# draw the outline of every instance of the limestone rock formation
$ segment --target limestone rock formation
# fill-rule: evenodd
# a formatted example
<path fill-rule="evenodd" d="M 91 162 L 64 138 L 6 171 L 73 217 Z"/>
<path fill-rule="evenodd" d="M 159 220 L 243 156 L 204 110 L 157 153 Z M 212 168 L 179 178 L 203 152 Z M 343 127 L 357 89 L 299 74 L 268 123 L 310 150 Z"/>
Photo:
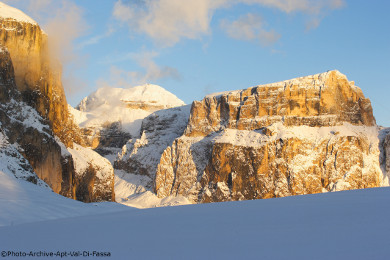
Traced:
<path fill-rule="evenodd" d="M 87 201 L 113 200 L 114 196 L 113 185 L 106 185 L 105 182 L 110 182 L 114 176 L 113 171 L 100 177 L 98 167 L 99 162 L 93 162 L 91 167 L 95 169 L 87 176 L 76 175 L 78 169 L 74 163 L 74 157 L 65 150 L 73 148 L 74 142 L 83 144 L 82 140 L 77 133 L 77 127 L 71 119 L 61 80 L 61 65 L 49 55 L 49 46 L 48 36 L 44 33 L 36 22 L 19 10 L 4 4 L 0 2 L 0 125 L 9 143 L 19 148 L 18 152 L 25 157 L 38 177 L 46 182 L 55 192 L 71 198 Z M 81 186 L 85 186 L 94 192 L 91 196 L 77 196 Z M 91 178 L 97 180 L 91 183 Z"/>
<path fill-rule="evenodd" d="M 54 132 L 66 145 L 71 147 L 73 140 L 72 123 L 68 119 L 67 103 L 61 80 L 61 65 L 49 56 L 48 35 L 43 32 L 38 24 L 20 11 L 11 7 L 1 3 L 0 8 L 1 13 L 0 20 L 0 43 L 9 50 L 14 67 L 15 73 L 15 80 L 17 88 L 21 93 L 24 101 L 31 106 L 36 109 L 43 118 L 47 119 Z"/>
<path fill-rule="evenodd" d="M 0 110 L 0 120 L 2 130 L 11 144 L 16 144 L 20 148 L 20 152 L 28 161 L 39 178 L 43 180 L 56 192 L 69 197 L 74 198 L 72 191 L 74 173 L 72 169 L 65 171 L 66 166 L 65 159 L 61 155 L 61 149 L 54 137 L 54 135 L 47 121 L 40 116 L 35 109 L 24 102 L 21 93 L 16 89 L 13 65 L 10 55 L 7 49 L 0 45 L 0 91 L 1 95 Z"/>
<path fill-rule="evenodd" d="M 245 130 L 252 130 L 267 126 L 277 122 L 282 122 L 286 126 L 306 125 L 315 127 L 326 126 L 333 126 L 344 122 L 348 122 L 355 125 L 363 125 L 372 126 L 376 124 L 369 99 L 365 98 L 360 88 L 356 87 L 353 82 L 349 82 L 346 76 L 337 71 L 331 71 L 324 73 L 251 88 L 240 91 L 227 92 L 217 95 L 206 96 L 202 101 L 194 101 L 191 113 L 190 121 L 186 130 L 186 136 L 206 136 L 211 133 L 226 128 Z"/>
<path fill-rule="evenodd" d="M 189 121 L 183 136 L 177 139 L 162 154 L 155 178 L 155 191 L 160 198 L 172 195 L 184 195 L 194 202 L 207 202 L 267 198 L 341 190 L 382 186 L 388 181 L 383 175 L 379 163 L 379 146 L 378 131 L 369 100 L 365 98 L 361 90 L 338 71 L 330 71 L 325 73 L 247 89 L 208 96 L 201 101 L 195 101 L 192 106 Z"/>

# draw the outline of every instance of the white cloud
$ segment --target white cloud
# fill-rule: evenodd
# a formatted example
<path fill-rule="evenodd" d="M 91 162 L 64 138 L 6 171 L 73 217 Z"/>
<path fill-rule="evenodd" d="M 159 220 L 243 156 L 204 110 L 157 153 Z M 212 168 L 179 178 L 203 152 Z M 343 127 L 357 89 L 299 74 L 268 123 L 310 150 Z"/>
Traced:
<path fill-rule="evenodd" d="M 229 37 L 240 40 L 256 41 L 263 45 L 268 45 L 272 44 L 277 41 L 281 36 L 272 30 L 268 31 L 264 29 L 264 22 L 262 18 L 258 15 L 249 13 L 232 22 L 226 20 L 222 20 L 220 24 L 222 29 L 226 32 Z"/>
<path fill-rule="evenodd" d="M 119 61 L 132 60 L 143 70 L 139 71 L 127 71 L 119 68 L 115 66 L 111 66 L 110 71 L 110 81 L 108 82 L 105 80 L 100 79 L 97 85 L 100 87 L 104 86 L 117 87 L 121 87 L 126 88 L 144 84 L 149 83 L 153 83 L 160 79 L 169 79 L 167 78 L 178 80 L 180 79 L 180 74 L 175 68 L 167 66 L 160 66 L 153 60 L 160 55 L 156 52 L 141 52 L 139 53 L 129 53 L 121 55 L 115 58 L 116 57 L 111 58 L 104 62 L 110 63 L 114 63 Z"/>
<path fill-rule="evenodd" d="M 113 14 L 115 18 L 127 25 L 132 33 L 144 33 L 154 40 L 158 44 L 164 46 L 171 46 L 183 39 L 196 39 L 210 33 L 210 24 L 215 11 L 221 8 L 230 8 L 237 4 L 257 5 L 269 8 L 275 8 L 285 13 L 300 12 L 315 16 L 326 10 L 331 10 L 340 8 L 344 6 L 344 0 L 189 0 L 185 1 L 181 0 L 144 0 L 132 1 L 118 0 L 115 4 Z M 271 42 L 278 35 L 274 33 L 263 31 L 262 34 L 264 39 L 268 38 Z"/>
<path fill-rule="evenodd" d="M 121 0 L 115 3 L 113 15 L 119 20 L 128 24 L 129 28 L 137 32 L 141 32 L 146 34 L 157 41 L 160 45 L 169 46 L 173 45 L 183 38 L 195 39 L 205 34 L 209 33 L 210 27 L 210 23 L 214 10 L 221 5 L 226 0 L 194 0 L 190 1 L 176 0 L 147 0 L 129 3 L 125 3 Z"/>

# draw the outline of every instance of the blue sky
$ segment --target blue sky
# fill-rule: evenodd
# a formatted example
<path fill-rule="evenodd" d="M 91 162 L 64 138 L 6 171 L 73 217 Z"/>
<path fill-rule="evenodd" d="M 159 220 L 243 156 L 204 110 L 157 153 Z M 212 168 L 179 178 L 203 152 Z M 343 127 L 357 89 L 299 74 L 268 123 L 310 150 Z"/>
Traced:
<path fill-rule="evenodd" d="M 187 103 L 197 100 L 210 93 L 244 88 L 337 69 L 353 80 L 371 100 L 378 125 L 390 126 L 390 84 L 387 77 L 390 73 L 390 1 L 382 0 L 272 0 L 100 0 L 67 1 L 57 0 L 8 0 L 7 3 L 22 10 L 40 23 L 50 36 L 57 39 L 57 52 L 64 66 L 64 81 L 68 102 L 75 107 L 82 98 L 101 86 L 128 87 L 145 83 L 152 83 L 160 85 Z"/>

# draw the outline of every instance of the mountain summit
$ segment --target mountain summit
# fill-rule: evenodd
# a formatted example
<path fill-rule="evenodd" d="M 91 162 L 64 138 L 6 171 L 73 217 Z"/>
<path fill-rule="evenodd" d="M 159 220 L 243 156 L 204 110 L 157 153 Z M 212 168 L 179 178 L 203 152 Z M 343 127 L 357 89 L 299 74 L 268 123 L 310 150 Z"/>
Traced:
<path fill-rule="evenodd" d="M 158 85 L 148 84 L 144 84 L 146 85 L 136 86 L 128 89 L 107 87 L 98 89 L 87 97 L 83 99 L 77 107 L 78 110 L 85 112 L 91 112 L 99 110 L 103 111 L 105 110 L 109 111 L 111 109 L 119 106 L 137 109 L 149 110 L 153 110 L 169 108 L 186 104 L 174 95 Z"/>
<path fill-rule="evenodd" d="M 171 93 L 159 86 L 150 84 L 146 84 L 127 89 L 106 87 L 99 89 L 83 99 L 77 107 L 77 109 L 69 108 L 76 122 L 82 130 L 86 144 L 93 148 L 97 148 L 102 154 L 106 155 L 113 152 L 113 157 L 118 152 L 127 141 L 132 138 L 139 138 L 143 119 L 156 111 L 185 105 L 184 102 Z"/>
<path fill-rule="evenodd" d="M 20 10 L 13 7 L 9 6 L 4 3 L 0 2 L 0 17 L 5 18 L 3 19 L 13 20 L 19 22 L 29 23 L 35 25 L 37 25 L 37 23 L 31 18 L 23 12 Z"/>

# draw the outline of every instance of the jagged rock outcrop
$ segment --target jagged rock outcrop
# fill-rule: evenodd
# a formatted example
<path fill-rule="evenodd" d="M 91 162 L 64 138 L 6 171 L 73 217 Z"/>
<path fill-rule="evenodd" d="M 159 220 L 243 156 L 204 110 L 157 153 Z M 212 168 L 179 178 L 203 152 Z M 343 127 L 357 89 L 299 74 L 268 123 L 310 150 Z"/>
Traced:
<path fill-rule="evenodd" d="M 7 137 L 3 131 L 3 127 L 0 127 L 1 131 L 0 132 L 0 171 L 4 172 L 8 171 L 12 173 L 17 179 L 21 179 L 35 184 L 44 187 L 49 188 L 49 186 L 38 177 L 35 173 L 29 162 L 19 153 L 18 147 L 10 143 Z"/>
<path fill-rule="evenodd" d="M 325 73 L 296 79 L 207 97 L 201 101 L 196 101 L 192 104 L 190 119 L 183 136 L 177 139 L 162 154 L 155 179 L 155 191 L 160 198 L 172 195 L 184 195 L 194 202 L 207 202 L 267 198 L 341 190 L 381 186 L 386 183 L 379 164 L 379 145 L 378 132 L 370 103 L 359 89 L 342 74 L 337 71 L 332 71 Z"/>
<path fill-rule="evenodd" d="M 114 184 L 114 171 L 112 165 L 107 159 L 103 158 L 97 153 L 88 148 L 83 147 L 74 143 L 74 147 L 68 149 L 74 160 L 76 172 L 76 188 L 75 193 L 77 199 L 85 202 L 102 201 L 115 201 Z"/>
<path fill-rule="evenodd" d="M 114 167 L 136 175 L 145 175 L 149 177 L 151 182 L 148 186 L 152 187 L 152 180 L 154 180 L 160 158 L 165 149 L 171 145 L 174 140 L 182 135 L 186 127 L 189 118 L 190 106 L 188 105 L 158 111 L 145 118 L 142 122 L 141 131 L 141 137 L 139 138 L 130 139 L 122 149 L 122 152 L 114 163 Z"/>

